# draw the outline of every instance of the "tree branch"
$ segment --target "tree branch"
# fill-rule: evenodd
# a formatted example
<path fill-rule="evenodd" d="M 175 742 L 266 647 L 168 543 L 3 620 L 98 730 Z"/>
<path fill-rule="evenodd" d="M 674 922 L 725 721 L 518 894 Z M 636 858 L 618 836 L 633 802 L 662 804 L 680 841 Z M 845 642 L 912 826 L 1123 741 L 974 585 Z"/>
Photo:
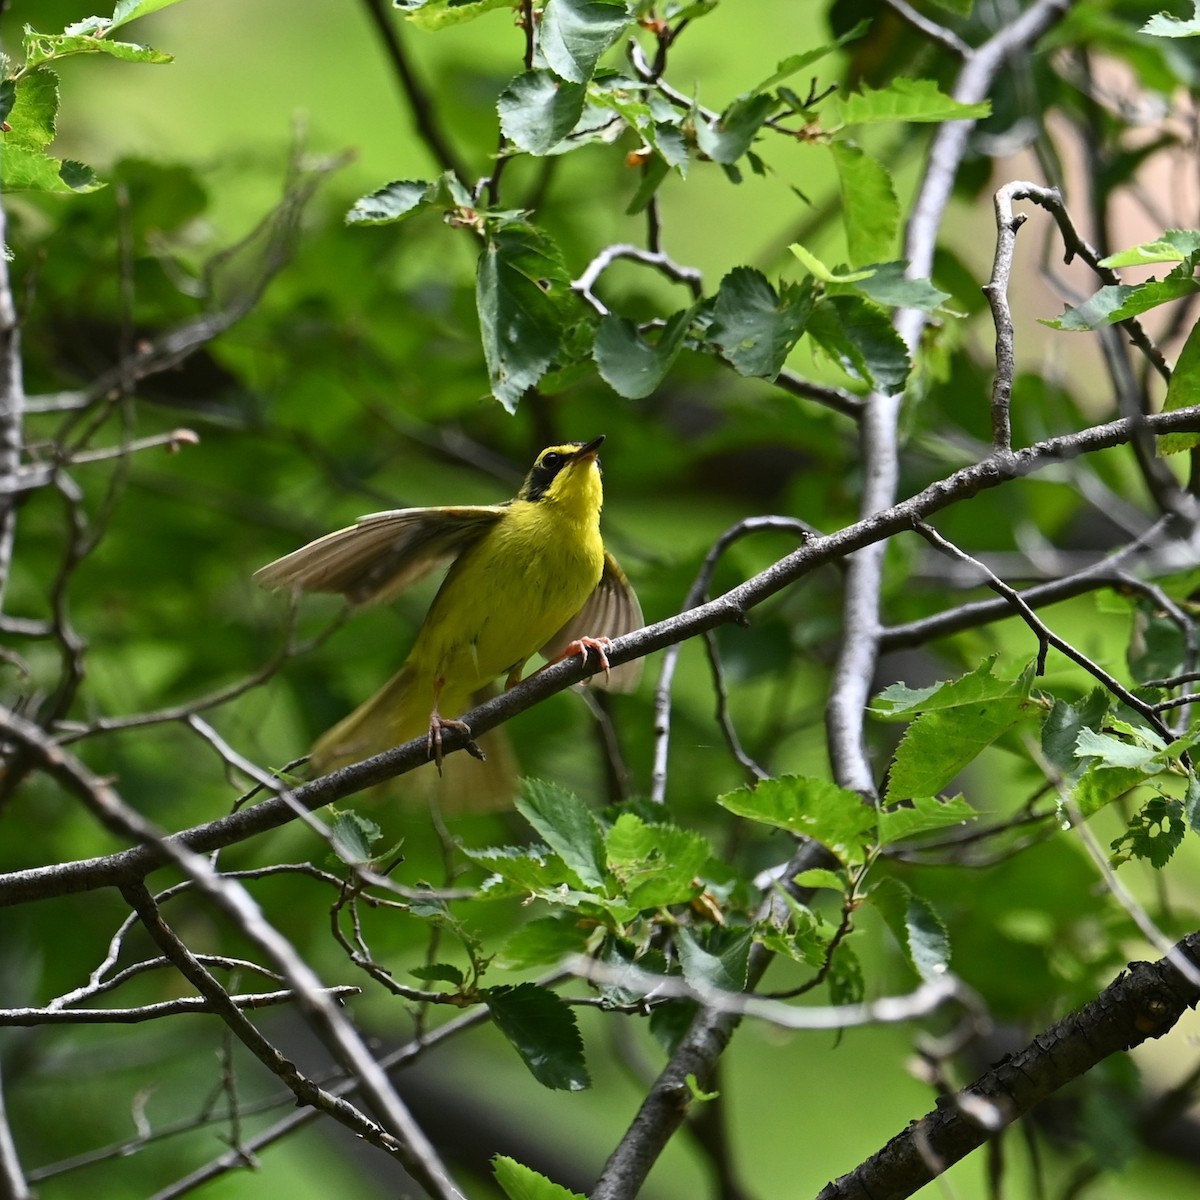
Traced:
<path fill-rule="evenodd" d="M 1126 443 L 1140 429 L 1156 434 L 1174 431 L 1200 431 L 1200 406 L 1139 418 L 1126 418 L 1037 443 L 1006 455 L 994 455 L 934 483 L 912 497 L 833 534 L 815 538 L 759 574 L 710 602 L 615 640 L 607 656 L 613 665 L 636 659 L 723 624 L 741 622 L 752 608 L 817 568 L 912 527 L 913 522 L 1000 485 L 1080 455 Z M 170 861 L 180 849 L 203 853 L 230 845 L 288 823 L 299 808 L 312 810 L 387 780 L 428 762 L 427 738 L 422 737 L 217 820 L 116 854 L 0 875 L 0 907 L 135 881 Z M 463 717 L 476 737 L 597 671 L 593 655 L 585 665 L 577 656 L 545 669 Z M 448 730 L 444 736 L 444 753 L 460 750 L 469 738 L 459 730 Z M 15 716 L 0 710 L 0 731 L 14 732 Z"/>
<path fill-rule="evenodd" d="M 855 1170 L 824 1187 L 816 1200 L 904 1200 L 1033 1108 L 1036 1104 L 1112 1055 L 1166 1034 L 1200 998 L 1200 989 L 1188 982 L 1167 958 L 1154 963 L 1134 963 L 1093 1000 L 1036 1037 L 1024 1050 L 1003 1060 L 935 1110 L 909 1126 Z M 1175 951 L 1200 968 L 1200 932 L 1192 933 L 1176 945 Z"/>

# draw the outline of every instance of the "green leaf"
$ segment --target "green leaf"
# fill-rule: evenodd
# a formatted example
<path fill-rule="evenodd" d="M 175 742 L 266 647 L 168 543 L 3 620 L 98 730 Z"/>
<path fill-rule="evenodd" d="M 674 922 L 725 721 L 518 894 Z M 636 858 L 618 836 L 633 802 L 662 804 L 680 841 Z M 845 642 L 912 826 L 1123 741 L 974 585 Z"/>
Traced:
<path fill-rule="evenodd" d="M 1096 727 L 1102 722 L 1109 709 L 1109 694 L 1099 685 L 1081 703 L 1073 704 L 1056 697 L 1043 725 L 1041 735 L 1042 756 L 1068 780 L 1077 777 L 1083 768 L 1076 753 L 1077 738 L 1084 727 Z"/>
<path fill-rule="evenodd" d="M 119 0 L 115 8 L 109 24 L 110 29 L 116 29 L 138 18 L 161 10 L 179 2 L 179 0 Z"/>
<path fill-rule="evenodd" d="M 950 298 L 949 294 L 934 286 L 929 280 L 906 278 L 907 264 L 897 261 L 875 264 L 870 270 L 855 273 L 858 277 L 830 281 L 830 292 L 834 294 L 843 290 L 859 292 L 872 301 L 886 308 L 911 308 L 929 312 L 937 311 Z"/>
<path fill-rule="evenodd" d="M 829 101 L 824 112 L 822 124 L 829 131 L 838 127 L 895 121 L 914 122 L 938 122 L 962 119 L 981 119 L 991 114 L 991 103 L 963 104 L 942 93 L 933 80 L 898 78 L 882 89 L 876 90 L 864 84 L 859 92 Z"/>
<path fill-rule="evenodd" d="M 621 396 L 631 399 L 640 399 L 652 394 L 666 375 L 682 348 L 696 310 L 694 306 L 673 314 L 658 333 L 657 341 L 652 343 L 627 319 L 610 313 L 601 320 L 593 350 L 593 354 L 602 378 Z"/>
<path fill-rule="evenodd" d="M 7 192 L 33 190 L 64 194 L 92 192 L 106 185 L 84 164 L 68 160 L 59 161 L 41 151 L 18 146 L 4 146 L 0 143 L 0 190 Z"/>
<path fill-rule="evenodd" d="M 793 877 L 793 882 L 801 889 L 828 889 L 843 893 L 848 889 L 848 879 L 844 874 L 824 868 L 810 868 Z"/>
<path fill-rule="evenodd" d="M 1090 331 L 1135 317 L 1155 307 L 1200 292 L 1200 282 L 1192 273 L 1191 257 L 1183 264 L 1187 271 L 1176 268 L 1160 281 L 1152 279 L 1144 283 L 1135 285 L 1106 285 L 1076 307 L 1068 306 L 1060 318 L 1042 319 L 1041 323 L 1050 327 L 1073 332 Z"/>
<path fill-rule="evenodd" d="M 755 940 L 773 953 L 780 954 L 809 967 L 820 969 L 825 963 L 833 931 L 825 929 L 813 912 L 781 888 L 777 895 L 786 903 L 790 913 L 790 920 L 786 928 L 782 928 L 772 919 L 761 921 L 754 929 Z"/>
<path fill-rule="evenodd" d="M 608 869 L 612 871 L 624 887 L 627 901 L 640 910 L 689 902 L 700 889 L 697 879 L 711 855 L 711 847 L 702 836 L 669 824 L 648 824 L 632 813 L 622 813 L 608 832 L 606 846 Z"/>
<path fill-rule="evenodd" d="M 513 886 L 510 890 L 499 889 L 500 894 L 521 894 L 545 897 L 553 896 L 556 902 L 568 903 L 571 894 L 565 885 L 576 882 L 573 874 L 556 854 L 537 848 L 519 849 L 500 847 L 490 847 L 476 850 L 464 849 L 466 856 L 484 869 L 494 872 L 498 878 Z M 489 898 L 495 898 L 498 890 L 490 884 L 482 894 Z"/>
<path fill-rule="evenodd" d="M 912 689 L 902 683 L 891 684 L 876 695 L 868 710 L 881 719 L 905 719 L 915 714 L 956 708 L 984 701 L 1007 698 L 1014 695 L 1027 696 L 1029 692 L 1029 677 L 1027 672 L 1016 679 L 1005 679 L 994 675 L 995 656 L 989 656 L 974 670 L 955 680 L 943 681 L 922 689 Z"/>
<path fill-rule="evenodd" d="M 536 1079 L 548 1088 L 572 1091 L 582 1090 L 590 1086 L 581 1039 L 573 1011 L 557 994 L 533 982 L 519 985 L 489 988 L 484 994 L 495 1024 L 513 1046 Z"/>
<path fill-rule="evenodd" d="M 1192 327 L 1181 351 L 1168 385 L 1164 405 L 1164 412 L 1177 411 L 1200 403 L 1200 322 Z M 1158 453 L 1162 455 L 1174 454 L 1191 449 L 1200 444 L 1200 433 L 1183 431 L 1168 433 L 1157 440 Z"/>
<path fill-rule="evenodd" d="M 851 263 L 864 264 L 888 259 L 892 255 L 900 220 L 900 206 L 889 171 L 883 164 L 850 142 L 839 141 L 828 144 L 840 179 L 841 211 Z"/>
<path fill-rule="evenodd" d="M 345 219 L 346 224 L 361 224 L 376 225 L 392 223 L 410 216 L 431 204 L 439 195 L 439 184 L 423 181 L 397 180 L 378 190 L 357 200 L 347 213 Z"/>
<path fill-rule="evenodd" d="M 886 315 L 877 307 L 855 296 L 826 296 L 814 305 L 805 330 L 823 350 L 851 376 L 884 393 L 891 394 L 901 391 L 907 379 L 910 363 L 906 347 Z"/>
<path fill-rule="evenodd" d="M 354 811 L 340 811 L 335 814 L 330 831 L 332 849 L 342 861 L 352 865 L 369 862 L 372 857 L 372 845 L 382 837 L 382 831 L 376 823 Z"/>
<path fill-rule="evenodd" d="M 850 945 L 843 941 L 838 947 L 831 962 L 827 980 L 831 1001 L 835 1004 L 857 1004 L 863 1000 L 865 993 L 865 984 L 860 960 Z"/>
<path fill-rule="evenodd" d="M 539 968 L 559 963 L 564 958 L 585 952 L 591 932 L 582 926 L 574 914 L 537 919 L 522 926 L 506 940 L 496 959 L 497 966 L 507 970 L 522 970 Z"/>
<path fill-rule="evenodd" d="M 867 895 L 879 910 L 915 972 L 927 982 L 943 977 L 949 969 L 950 955 L 949 937 L 944 924 L 930 904 L 895 878 L 882 879 Z"/>
<path fill-rule="evenodd" d="M 1187 670 L 1189 666 L 1188 639 L 1180 622 L 1145 598 L 1138 597 L 1134 611 L 1133 632 L 1126 654 L 1126 660 L 1132 677 L 1141 684 L 1174 676 Z"/>
<path fill-rule="evenodd" d="M 534 779 L 523 780 L 521 797 L 516 802 L 517 809 L 585 886 L 602 892 L 605 886 L 605 857 L 604 838 L 598 821 L 582 801 L 572 793 L 557 785 Z"/>
<path fill-rule="evenodd" d="M 1015 694 L 1008 697 L 948 710 L 923 714 L 911 723 L 897 748 L 889 774 L 886 796 L 889 801 L 932 796 L 950 783 L 955 776 L 1003 733 L 1034 714 L 1037 705 L 1027 697 Z"/>
<path fill-rule="evenodd" d="M 804 52 L 790 56 L 778 63 L 775 72 L 752 90 L 751 95 L 767 91 L 804 68 L 839 50 L 848 44 L 863 37 L 871 27 L 871 20 L 864 19 L 834 41 Z"/>
<path fill-rule="evenodd" d="M 778 295 L 765 277 L 752 267 L 740 266 L 730 271 L 722 281 L 717 295 L 708 336 L 741 375 L 774 379 L 782 368 L 789 353 L 802 334 L 812 306 L 811 287 L 784 283 Z"/>
<path fill-rule="evenodd" d="M 1194 832 L 1200 834 L 1200 777 L 1194 771 L 1189 773 L 1184 800 L 1184 815 L 1190 829 Z"/>
<path fill-rule="evenodd" d="M 813 253 L 799 243 L 792 243 L 789 248 L 792 253 L 813 277 L 826 284 L 856 284 L 869 278 L 875 272 L 870 268 L 847 271 L 835 271 L 829 267 Z"/>
<path fill-rule="evenodd" d="M 1 78 L 0 83 L 0 123 L 7 122 L 17 97 L 17 84 L 12 78 Z M 0 61 L 0 70 L 3 65 Z"/>
<path fill-rule="evenodd" d="M 1085 727 L 1079 733 L 1076 744 L 1076 753 L 1080 758 L 1093 757 L 1099 759 L 1103 766 L 1137 769 L 1147 773 L 1155 773 L 1162 770 L 1165 764 L 1162 760 L 1160 747 L 1130 744 L 1112 736 Z M 1147 769 L 1157 761 L 1155 772 Z"/>
<path fill-rule="evenodd" d="M 80 33 L 72 34 L 67 33 L 59 35 L 37 35 L 33 38 L 27 38 L 27 52 L 26 69 L 46 62 L 84 53 L 102 53 L 121 60 L 154 64 L 165 64 L 173 61 L 173 56 L 142 45 L 116 41 Z"/>
<path fill-rule="evenodd" d="M 1146 265 L 1164 262 L 1181 262 L 1200 251 L 1200 231 L 1175 229 L 1165 231 L 1162 237 L 1154 240 L 1108 256 L 1100 261 L 1100 266 L 1112 268 Z"/>
<path fill-rule="evenodd" d="M 1072 798 L 1084 818 L 1088 818 L 1115 800 L 1126 795 L 1133 789 L 1147 782 L 1146 774 L 1137 768 L 1109 767 L 1094 762 L 1079 777 L 1072 790 Z"/>
<path fill-rule="evenodd" d="M 1200 35 L 1200 6 L 1194 5 L 1191 18 L 1179 19 L 1166 12 L 1161 12 L 1149 18 L 1140 29 L 1141 33 L 1153 36 L 1172 38 L 1195 37 Z"/>
<path fill-rule="evenodd" d="M 412 968 L 409 973 L 414 977 L 425 982 L 447 982 L 460 987 L 465 981 L 465 976 L 461 969 L 452 964 L 444 963 L 431 963 Z"/>
<path fill-rule="evenodd" d="M 15 97 L 7 117 L 10 130 L 0 135 L 0 148 L 5 156 L 13 147 L 40 151 L 54 139 L 56 131 L 56 120 L 59 102 L 57 73 L 43 67 L 24 77 L 16 87 Z"/>
<path fill-rule="evenodd" d="M 527 224 L 516 222 L 490 232 L 478 264 L 476 298 L 484 351 L 493 394 L 509 412 L 514 412 L 523 394 L 540 380 L 560 354 L 570 281 L 557 248 L 544 233 Z"/>
<path fill-rule="evenodd" d="M 539 49 L 551 69 L 563 79 L 584 85 L 591 79 L 600 58 L 621 36 L 632 21 L 632 15 L 623 0 L 546 0 L 539 28 Z"/>
<path fill-rule="evenodd" d="M 534 69 L 515 77 L 498 97 L 498 108 L 502 133 L 521 149 L 538 156 L 547 154 L 575 127 L 583 112 L 587 89 L 582 84 L 565 82 L 546 69 Z"/>
<path fill-rule="evenodd" d="M 747 787 L 718 797 L 717 803 L 732 813 L 812 838 L 825 846 L 844 863 L 863 862 L 863 847 L 875 840 L 876 811 L 864 802 L 860 795 L 824 779 L 788 775 L 762 781 L 754 788 Z"/>
<path fill-rule="evenodd" d="M 425 30 L 434 31 L 453 25 L 465 23 L 498 8 L 511 8 L 511 0 L 469 0 L 465 3 L 460 0 L 393 0 L 393 4 L 416 26 Z"/>
<path fill-rule="evenodd" d="M 750 948 L 754 940 L 750 930 L 710 927 L 700 935 L 685 926 L 677 931 L 676 944 L 684 979 L 697 990 L 716 990 L 735 993 L 743 991 L 747 981 Z"/>
<path fill-rule="evenodd" d="M 779 105 L 778 98 L 769 94 L 759 94 L 738 98 L 714 121 L 710 122 L 697 114 L 695 120 L 696 141 L 702 152 L 717 163 L 730 165 L 746 154 L 763 124 Z"/>
<path fill-rule="evenodd" d="M 645 974 L 666 975 L 667 967 L 664 955 L 658 950 L 644 951 L 626 938 L 608 937 L 604 945 L 600 960 L 606 971 L 606 978 L 600 988 L 600 998 L 605 1006 L 622 1007 L 636 1003 L 646 996 Z"/>
<path fill-rule="evenodd" d="M 1165 866 L 1182 841 L 1187 831 L 1187 823 L 1184 817 L 1184 807 L 1181 801 L 1155 795 L 1131 820 L 1125 833 L 1110 843 L 1117 863 L 1133 857 L 1145 860 L 1157 869 Z"/>
<path fill-rule="evenodd" d="M 919 796 L 904 804 L 890 808 L 881 809 L 879 813 L 879 845 L 886 846 L 909 837 L 954 825 L 961 825 L 973 820 L 979 815 L 976 811 L 961 795 L 944 801 L 932 796 Z"/>
<path fill-rule="evenodd" d="M 494 1174 L 497 1182 L 509 1200 L 588 1200 L 584 1196 L 552 1182 L 540 1174 L 508 1157 L 497 1154 L 492 1160 Z"/>

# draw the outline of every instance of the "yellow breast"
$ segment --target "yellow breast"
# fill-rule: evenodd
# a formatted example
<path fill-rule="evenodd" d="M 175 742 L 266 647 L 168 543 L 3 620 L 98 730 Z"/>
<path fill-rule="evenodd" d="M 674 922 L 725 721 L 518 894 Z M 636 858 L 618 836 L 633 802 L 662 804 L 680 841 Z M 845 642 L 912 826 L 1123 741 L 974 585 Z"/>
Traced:
<path fill-rule="evenodd" d="M 460 711 L 478 689 L 524 662 L 577 614 L 600 581 L 605 553 L 599 529 L 600 474 L 593 464 L 585 479 L 559 497 L 513 501 L 493 529 L 456 561 L 433 602 L 408 661 L 427 680 L 445 679 L 444 712 Z"/>

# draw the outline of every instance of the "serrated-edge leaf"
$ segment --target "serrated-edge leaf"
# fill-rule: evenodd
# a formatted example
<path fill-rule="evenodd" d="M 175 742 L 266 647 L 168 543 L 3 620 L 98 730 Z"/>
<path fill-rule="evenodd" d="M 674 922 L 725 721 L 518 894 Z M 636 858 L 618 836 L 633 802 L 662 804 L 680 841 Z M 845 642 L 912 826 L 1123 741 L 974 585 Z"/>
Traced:
<path fill-rule="evenodd" d="M 611 312 L 600 321 L 593 349 L 593 355 L 602 378 L 620 395 L 628 399 L 640 399 L 650 395 L 660 385 L 682 348 L 697 306 L 693 306 L 669 316 L 658 336 L 657 342 L 652 343 L 641 333 L 632 321 Z"/>
<path fill-rule="evenodd" d="M 827 56 L 843 48 L 848 44 L 863 37 L 871 27 L 871 20 L 864 19 L 834 41 L 798 54 L 792 55 L 778 63 L 774 73 L 751 90 L 751 94 L 758 94 L 774 87 L 799 71 Z"/>
<path fill-rule="evenodd" d="M 546 1087 L 559 1090 L 578 1091 L 591 1086 L 584 1056 L 583 1045 L 573 1011 L 557 994 L 538 984 L 524 983 L 519 985 L 488 988 L 483 995 L 496 1025 L 518 1053 L 536 1079 Z"/>
<path fill-rule="evenodd" d="M 1200 36 L 1200 8 L 1194 7 L 1193 17 L 1183 19 L 1177 18 L 1166 12 L 1161 12 L 1150 17 L 1139 30 L 1140 33 L 1165 38 L 1180 38 Z"/>
<path fill-rule="evenodd" d="M 979 814 L 970 803 L 960 796 L 942 800 L 934 796 L 920 796 L 901 806 L 881 809 L 879 813 L 879 846 L 887 846 L 907 838 L 955 825 L 961 825 L 976 818 Z"/>
<path fill-rule="evenodd" d="M 373 192 L 358 199 L 346 213 L 345 220 L 346 224 L 361 224 L 376 225 L 392 223 L 407 218 L 430 204 L 437 194 L 437 183 L 415 180 L 396 180 Z"/>
<path fill-rule="evenodd" d="M 591 79 L 600 58 L 620 37 L 632 21 L 632 14 L 623 0 L 547 0 L 543 10 L 539 30 L 538 48 L 552 70 L 563 79 L 580 84 L 586 83 Z"/>
<path fill-rule="evenodd" d="M 492 1160 L 494 1177 L 509 1200 L 587 1200 L 587 1198 L 551 1181 L 537 1172 L 513 1159 L 503 1155 L 497 1155 Z"/>
<path fill-rule="evenodd" d="M 849 141 L 834 141 L 828 145 L 839 179 L 841 202 L 841 214 L 851 262 L 858 264 L 872 263 L 890 256 L 894 251 L 894 245 L 900 221 L 900 205 L 890 173 L 883 163 Z"/>
<path fill-rule="evenodd" d="M 1187 229 L 1168 230 L 1159 238 L 1110 255 L 1101 260 L 1099 266 L 1114 268 L 1170 262 L 1179 262 L 1200 251 L 1200 231 Z"/>
<path fill-rule="evenodd" d="M 586 90 L 582 84 L 564 81 L 549 70 L 536 68 L 516 76 L 499 95 L 497 106 L 502 133 L 519 148 L 535 156 L 543 156 L 551 152 L 576 125 L 584 109 Z"/>
<path fill-rule="evenodd" d="M 1168 384 L 1163 408 L 1164 412 L 1177 411 L 1200 403 L 1200 323 L 1196 323 L 1190 331 L 1176 363 Z M 1168 455 L 1189 450 L 1200 444 L 1200 433 L 1181 431 L 1168 433 L 1156 440 L 1159 455 Z"/>
<path fill-rule="evenodd" d="M 700 940 L 690 928 L 682 927 L 677 931 L 676 944 L 685 981 L 698 990 L 714 990 L 733 993 L 741 992 L 747 985 L 749 952 L 754 938 L 751 930 L 710 929 L 706 942 L 713 943 L 711 947 Z"/>
<path fill-rule="evenodd" d="M 893 80 L 884 88 L 874 89 L 864 84 L 859 91 L 840 98 L 829 106 L 827 119 L 830 126 L 847 126 L 896 121 L 921 123 L 982 119 L 991 113 L 991 103 L 963 104 L 941 92 L 934 80 L 899 77 Z"/>
<path fill-rule="evenodd" d="M 584 803 L 573 793 L 555 784 L 535 779 L 525 779 L 522 785 L 522 793 L 515 804 L 518 810 L 574 874 L 587 887 L 602 891 L 605 886 L 605 852 L 604 837 L 598 821 Z"/>
<path fill-rule="evenodd" d="M 115 29 L 136 19 L 161 10 L 174 4 L 181 0 L 118 0 L 108 27 Z"/>

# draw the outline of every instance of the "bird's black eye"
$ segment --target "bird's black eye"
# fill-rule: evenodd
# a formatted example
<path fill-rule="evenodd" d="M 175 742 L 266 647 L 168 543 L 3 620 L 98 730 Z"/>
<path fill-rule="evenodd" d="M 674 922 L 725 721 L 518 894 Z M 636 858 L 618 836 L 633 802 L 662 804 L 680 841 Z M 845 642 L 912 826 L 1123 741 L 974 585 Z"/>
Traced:
<path fill-rule="evenodd" d="M 543 456 L 541 464 L 544 468 L 555 470 L 561 465 L 562 459 L 562 455 L 556 452 L 550 452 Z"/>

